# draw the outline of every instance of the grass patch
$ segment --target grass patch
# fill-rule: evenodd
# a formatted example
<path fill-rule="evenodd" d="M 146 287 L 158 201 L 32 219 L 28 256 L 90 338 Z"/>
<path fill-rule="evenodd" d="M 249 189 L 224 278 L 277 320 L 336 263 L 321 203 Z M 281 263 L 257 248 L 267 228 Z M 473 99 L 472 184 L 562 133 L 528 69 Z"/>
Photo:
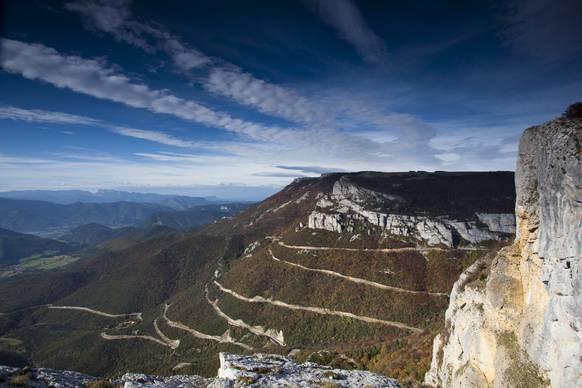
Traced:
<path fill-rule="evenodd" d="M 518 388 L 541 388 L 549 386 L 549 381 L 540 370 L 538 366 L 533 363 L 519 346 L 517 339 L 514 333 L 509 331 L 504 331 L 497 334 L 497 342 L 507 351 L 507 358 L 511 361 L 504 373 L 504 377 L 509 386 Z"/>
<path fill-rule="evenodd" d="M 22 259 L 20 263 L 24 268 L 38 270 L 50 270 L 62 267 L 69 264 L 79 260 L 80 256 L 64 255 L 58 255 L 54 256 L 33 256 Z"/>

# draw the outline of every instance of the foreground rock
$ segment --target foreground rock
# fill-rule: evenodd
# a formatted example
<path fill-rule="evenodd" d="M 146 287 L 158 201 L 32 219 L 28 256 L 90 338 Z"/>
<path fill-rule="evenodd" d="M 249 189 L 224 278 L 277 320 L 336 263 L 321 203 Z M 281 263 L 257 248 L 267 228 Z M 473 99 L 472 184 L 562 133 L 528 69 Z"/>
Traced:
<path fill-rule="evenodd" d="M 286 357 L 275 355 L 259 354 L 247 356 L 220 353 L 220 366 L 217 378 L 204 378 L 193 375 L 181 375 L 164 377 L 130 373 L 125 374 L 120 379 L 107 382 L 112 386 L 122 386 L 126 388 L 151 387 L 197 387 L 224 388 L 248 386 L 253 387 L 319 387 L 328 385 L 336 387 L 398 387 L 397 380 L 365 371 L 336 369 L 312 363 L 299 364 Z M 27 370 L 0 366 L 0 387 L 5 383 L 33 387 L 57 387 L 61 388 L 84 387 L 93 383 L 96 387 L 100 379 L 75 372 L 39 368 Z"/>
<path fill-rule="evenodd" d="M 480 260 L 466 271 L 455 285 L 447 312 L 445 331 L 435 339 L 432 364 L 424 382 L 434 386 L 459 387 L 473 386 L 480 387 L 533 387 L 540 386 L 569 387 L 578 386 L 582 380 L 582 144 L 582 118 L 561 118 L 527 130 L 521 139 L 516 176 L 517 202 L 516 206 L 517 234 L 515 244 L 500 251 L 496 258 Z"/>
<path fill-rule="evenodd" d="M 220 384 L 213 383 L 212 387 L 228 387 L 246 384 L 259 387 L 302 387 L 323 386 L 327 383 L 337 387 L 398 387 L 397 381 L 380 375 L 364 371 L 335 369 L 308 362 L 299 364 L 286 357 L 275 355 L 266 355 L 240 356 L 222 353 L 220 355 L 221 366 L 218 373 Z"/>

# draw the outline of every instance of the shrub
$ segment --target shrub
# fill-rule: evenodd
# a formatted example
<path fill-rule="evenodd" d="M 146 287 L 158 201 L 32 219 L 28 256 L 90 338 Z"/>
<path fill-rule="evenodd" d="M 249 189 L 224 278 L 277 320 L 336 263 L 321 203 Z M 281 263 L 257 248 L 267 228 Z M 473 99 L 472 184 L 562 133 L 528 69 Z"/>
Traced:
<path fill-rule="evenodd" d="M 86 384 L 87 388 L 114 388 L 117 386 L 116 385 L 106 380 L 95 380 L 97 381 L 93 381 Z"/>
<path fill-rule="evenodd" d="M 11 378 L 10 380 L 10 384 L 14 386 L 26 386 L 30 380 L 30 375 L 28 374 L 20 374 L 22 375 L 17 375 Z"/>
<path fill-rule="evenodd" d="M 582 118 L 582 102 L 576 102 L 569 106 L 566 110 L 563 115 L 566 118 Z"/>

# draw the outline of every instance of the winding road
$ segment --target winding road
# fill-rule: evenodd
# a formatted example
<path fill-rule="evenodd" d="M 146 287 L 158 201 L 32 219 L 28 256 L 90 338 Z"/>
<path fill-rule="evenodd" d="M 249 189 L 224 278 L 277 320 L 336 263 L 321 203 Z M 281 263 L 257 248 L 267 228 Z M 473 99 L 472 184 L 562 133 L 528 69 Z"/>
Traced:
<path fill-rule="evenodd" d="M 449 295 L 445 293 L 413 290 L 405 289 L 387 285 L 364 279 L 346 275 L 333 271 L 324 269 L 312 268 L 277 258 L 269 248 L 269 253 L 274 261 L 286 264 L 306 271 L 322 273 L 327 275 L 342 278 L 354 282 L 385 290 L 388 290 L 396 292 L 420 295 L 441 296 L 448 297 Z"/>
<path fill-rule="evenodd" d="M 175 340 L 173 340 L 167 337 L 160 329 L 158 325 L 158 318 L 154 319 L 153 324 L 155 330 L 159 337 L 173 349 L 177 349 L 178 348 L 180 344 L 180 340 L 179 339 Z"/>
<path fill-rule="evenodd" d="M 385 253 L 394 252 L 419 252 L 440 251 L 463 250 L 471 251 L 486 250 L 485 248 L 469 247 L 446 248 L 434 247 L 412 247 L 390 248 L 358 248 L 336 247 L 310 246 L 306 246 L 290 245 L 283 242 L 276 238 L 271 238 L 281 246 L 292 249 L 304 250 L 321 251 L 336 250 L 352 252 L 387 252 Z"/>
<path fill-rule="evenodd" d="M 213 301 L 206 294 L 206 298 L 208 302 L 213 308 L 218 316 L 219 316 L 227 321 L 229 325 L 237 327 L 243 328 L 254 334 L 258 336 L 263 336 L 268 338 L 275 343 L 280 346 L 287 346 L 284 340 L 284 336 L 282 331 L 277 332 L 275 329 L 266 329 L 261 326 L 253 326 L 245 322 L 241 319 L 234 319 L 230 317 L 219 308 L 218 303 L 218 299 Z"/>
<path fill-rule="evenodd" d="M 112 314 L 97 310 L 86 307 L 78 306 L 67 306 L 51 305 L 47 305 L 47 309 L 53 309 L 74 310 L 81 311 L 109 318 L 128 318 L 135 317 L 137 320 L 142 321 L 142 313 L 134 313 L 116 314 Z"/>
<path fill-rule="evenodd" d="M 101 337 L 106 340 L 133 340 L 138 339 L 151 341 L 163 346 L 168 347 L 176 349 L 169 344 L 157 338 L 151 336 L 145 335 L 112 335 L 102 332 Z"/>
<path fill-rule="evenodd" d="M 187 332 L 197 338 L 202 339 L 214 341 L 221 343 L 233 344 L 243 348 L 247 350 L 253 350 L 253 348 L 243 343 L 238 342 L 233 339 L 230 335 L 226 333 L 221 336 L 210 335 L 198 331 L 183 324 L 183 323 L 171 320 L 167 316 L 167 312 L 170 306 L 171 305 L 165 304 L 164 307 L 164 311 L 162 317 L 166 322 L 170 326 Z"/>
<path fill-rule="evenodd" d="M 219 282 L 215 280 L 214 283 L 220 290 L 240 300 L 250 303 L 254 303 L 269 304 L 293 310 L 299 310 L 306 311 L 322 315 L 330 315 L 350 318 L 370 323 L 380 324 L 414 332 L 423 332 L 423 330 L 419 328 L 407 325 L 401 322 L 389 321 L 379 319 L 365 316 L 360 316 L 352 313 L 327 309 L 318 307 L 306 306 L 291 304 L 277 300 L 269 299 L 260 296 L 246 297 L 222 286 Z"/>

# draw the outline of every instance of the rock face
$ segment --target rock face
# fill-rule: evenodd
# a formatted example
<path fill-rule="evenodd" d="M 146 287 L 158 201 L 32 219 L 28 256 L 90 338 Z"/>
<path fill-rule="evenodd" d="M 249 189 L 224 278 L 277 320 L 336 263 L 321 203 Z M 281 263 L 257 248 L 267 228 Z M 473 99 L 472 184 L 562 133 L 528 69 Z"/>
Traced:
<path fill-rule="evenodd" d="M 336 369 L 307 362 L 302 364 L 297 363 L 286 357 L 278 355 L 257 354 L 248 356 L 220 353 L 220 366 L 217 378 L 204 378 L 196 375 L 156 376 L 142 374 L 128 373 L 110 383 L 128 388 L 149 387 L 193 387 L 226 388 L 247 386 L 252 387 L 305 387 L 333 385 L 335 387 L 372 387 L 395 388 L 399 386 L 397 380 L 365 371 Z M 98 382 L 98 378 L 74 372 L 41 368 L 28 370 L 0 366 L 0 384 L 4 381 L 17 383 L 15 379 L 21 376 L 19 385 L 35 387 L 60 387 L 64 388 L 83 387 L 92 382 Z"/>
<path fill-rule="evenodd" d="M 455 284 L 446 314 L 446 330 L 435 338 L 432 365 L 425 378 L 427 384 L 446 387 L 483 386 L 505 387 L 529 386 L 571 387 L 580 385 L 582 377 L 582 122 L 579 118 L 562 118 L 526 130 L 521 140 L 516 175 L 517 201 L 516 205 L 517 233 L 514 244 L 501 250 L 493 260 L 481 260 L 469 268 Z M 481 221 L 489 225 L 490 230 L 506 223 L 505 219 L 480 216 Z"/>
<path fill-rule="evenodd" d="M 307 227 L 314 229 L 322 229 L 339 233 L 346 231 L 352 233 L 355 229 L 357 223 L 369 224 L 379 228 L 385 234 L 409 238 L 430 246 L 442 245 L 448 247 L 452 247 L 456 244 L 457 236 L 471 244 L 475 244 L 490 240 L 502 240 L 511 234 L 515 233 L 515 219 L 513 214 L 501 213 L 474 213 L 472 217 L 461 220 L 456 220 L 443 216 L 433 217 L 417 215 L 387 213 L 377 210 L 389 204 L 401 204 L 405 202 L 404 197 L 377 192 L 360 187 L 343 176 L 335 182 L 331 194 L 321 196 L 316 205 L 316 209 L 308 216 Z"/>

